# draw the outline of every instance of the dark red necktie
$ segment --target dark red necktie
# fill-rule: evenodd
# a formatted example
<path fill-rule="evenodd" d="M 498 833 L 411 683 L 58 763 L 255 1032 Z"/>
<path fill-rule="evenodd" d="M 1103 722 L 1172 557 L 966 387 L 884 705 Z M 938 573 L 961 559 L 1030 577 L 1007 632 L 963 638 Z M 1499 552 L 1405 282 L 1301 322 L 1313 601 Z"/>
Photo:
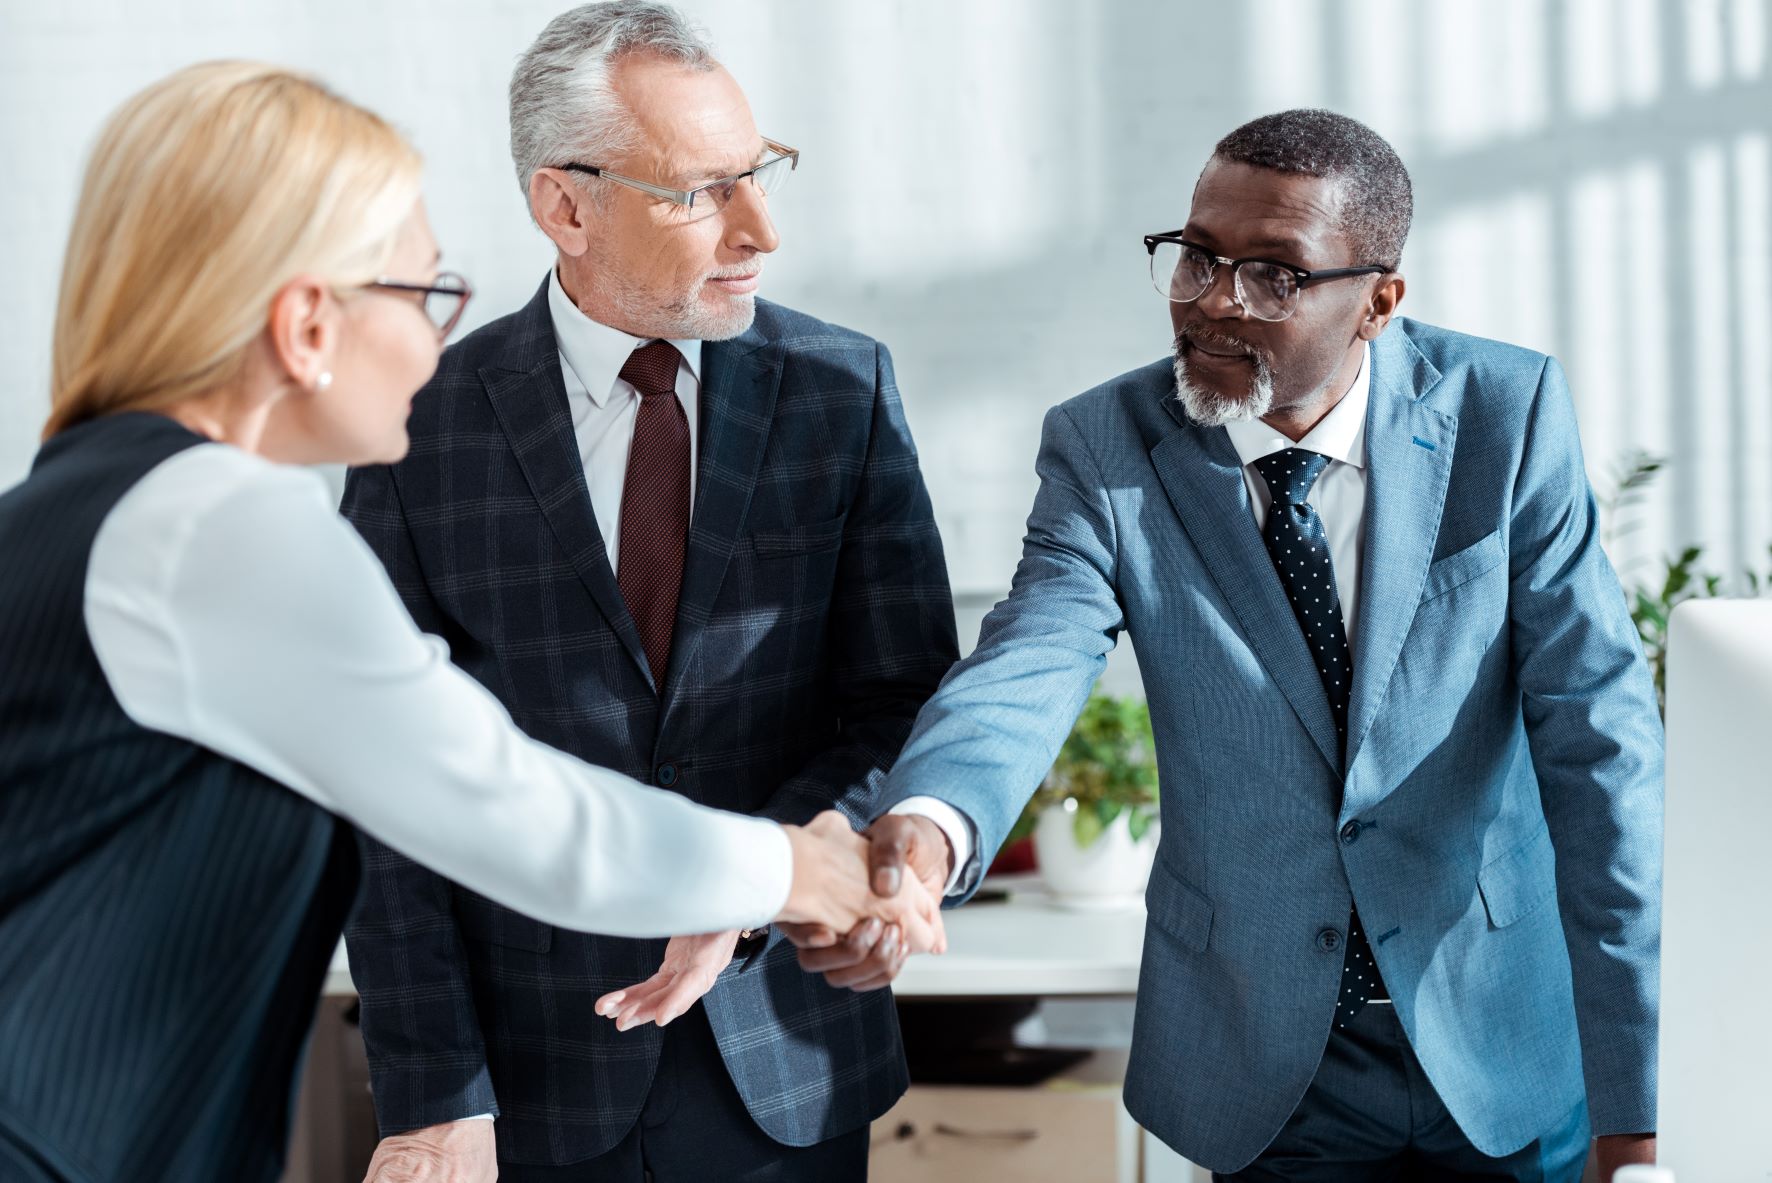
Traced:
<path fill-rule="evenodd" d="M 690 435 L 686 416 L 675 390 L 680 355 L 670 343 L 658 339 L 634 351 L 618 375 L 637 389 L 641 397 L 626 474 L 619 524 L 618 587 L 638 630 L 656 689 L 662 692 L 666 676 L 685 561 L 690 515 Z"/>

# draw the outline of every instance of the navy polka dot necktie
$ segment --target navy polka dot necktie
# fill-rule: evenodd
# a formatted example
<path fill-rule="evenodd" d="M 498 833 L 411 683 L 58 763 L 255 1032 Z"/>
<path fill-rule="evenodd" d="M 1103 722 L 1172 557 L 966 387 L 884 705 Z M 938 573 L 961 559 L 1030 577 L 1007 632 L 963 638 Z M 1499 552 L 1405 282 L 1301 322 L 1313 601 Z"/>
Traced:
<path fill-rule="evenodd" d="M 1307 499 L 1314 484 L 1329 463 L 1328 456 L 1293 447 L 1255 460 L 1254 466 L 1268 485 L 1272 501 L 1263 529 L 1264 540 L 1321 677 L 1344 754 L 1352 678 L 1351 649 L 1348 642 L 1326 536 L 1321 520 Z M 1356 910 L 1351 916 L 1336 1022 L 1345 1026 L 1369 1000 L 1387 996 Z"/>

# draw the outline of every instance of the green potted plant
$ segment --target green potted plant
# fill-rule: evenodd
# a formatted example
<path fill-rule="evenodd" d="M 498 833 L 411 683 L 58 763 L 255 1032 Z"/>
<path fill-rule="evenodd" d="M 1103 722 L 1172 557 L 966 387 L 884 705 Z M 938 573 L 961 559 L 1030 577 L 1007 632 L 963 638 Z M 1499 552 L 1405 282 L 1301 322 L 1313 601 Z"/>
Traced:
<path fill-rule="evenodd" d="M 1158 777 L 1148 705 L 1139 699 L 1096 694 L 1088 700 L 1041 788 L 1033 796 L 1010 835 L 1010 841 L 1032 834 L 1043 879 L 1057 902 L 1078 907 L 1118 907 L 1138 898 L 1147 881 L 1158 838 Z"/>
<path fill-rule="evenodd" d="M 1653 581 L 1635 580 L 1627 591 L 1631 614 L 1652 673 L 1658 700 L 1665 713 L 1665 669 L 1669 621 L 1674 606 L 1688 599 L 1721 597 L 1732 594 L 1753 598 L 1772 591 L 1772 569 L 1764 577 L 1752 570 L 1743 571 L 1739 588 L 1728 588 L 1723 577 L 1701 569 L 1702 547 L 1687 546 L 1677 558 L 1666 558 Z M 1639 450 L 1626 453 L 1615 467 L 1610 494 L 1598 499 L 1603 522 L 1602 541 L 1608 546 L 1641 525 L 1629 512 L 1640 503 L 1658 474 L 1667 466 L 1667 460 Z"/>

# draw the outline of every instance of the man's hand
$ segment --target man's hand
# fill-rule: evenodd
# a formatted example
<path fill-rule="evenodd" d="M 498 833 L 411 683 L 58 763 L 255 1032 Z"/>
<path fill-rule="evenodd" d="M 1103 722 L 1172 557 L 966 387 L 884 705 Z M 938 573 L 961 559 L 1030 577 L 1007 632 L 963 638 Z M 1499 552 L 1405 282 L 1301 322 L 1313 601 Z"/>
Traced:
<path fill-rule="evenodd" d="M 731 961 L 741 933 L 739 929 L 710 934 L 673 937 L 668 944 L 659 970 L 643 983 L 602 996 L 595 1005 L 596 1014 L 613 1019 L 620 1032 L 651 1021 L 663 1027 L 683 1014 L 712 988 L 718 976 Z"/>
<path fill-rule="evenodd" d="M 904 871 L 908 867 L 932 898 L 938 901 L 943 897 L 952 868 L 953 850 L 946 837 L 934 821 L 923 815 L 888 815 L 877 820 L 863 833 L 869 842 L 870 881 L 875 895 L 892 896 L 900 890 Z"/>
<path fill-rule="evenodd" d="M 887 895 L 871 891 L 870 842 L 855 832 L 841 813 L 831 810 L 821 813 L 804 826 L 783 825 L 792 849 L 793 875 L 787 903 L 774 919 L 778 924 L 808 932 L 844 933 L 873 919 L 898 932 L 908 952 L 943 952 L 946 946 L 938 896 L 932 895 L 917 878 L 895 877 L 899 889 Z"/>
<path fill-rule="evenodd" d="M 1594 1154 L 1598 1177 L 1604 1183 L 1609 1183 L 1617 1169 L 1627 1164 L 1654 1164 L 1656 1160 L 1656 1135 L 1652 1133 L 1640 1134 L 1601 1135 L 1595 1139 Z"/>
<path fill-rule="evenodd" d="M 884 987 L 897 977 L 910 951 L 900 926 L 869 918 L 845 934 L 820 924 L 780 925 L 784 934 L 797 946 L 799 962 L 807 972 L 822 973 L 831 986 L 863 992 Z M 886 815 L 866 830 L 870 884 L 876 896 L 891 897 L 912 886 L 939 904 L 952 868 L 952 848 L 935 822 L 921 815 Z M 944 934 L 937 951 L 946 950 Z"/>
<path fill-rule="evenodd" d="M 364 1183 L 493 1183 L 498 1178 L 494 1121 L 468 1118 L 384 1138 L 377 1147 L 366 1172 Z"/>

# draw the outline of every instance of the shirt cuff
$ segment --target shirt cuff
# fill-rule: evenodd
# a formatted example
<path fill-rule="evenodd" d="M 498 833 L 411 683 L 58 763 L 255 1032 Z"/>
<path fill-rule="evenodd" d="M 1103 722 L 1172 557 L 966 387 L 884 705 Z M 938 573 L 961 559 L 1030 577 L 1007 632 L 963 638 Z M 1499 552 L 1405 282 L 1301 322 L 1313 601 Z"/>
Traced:
<path fill-rule="evenodd" d="M 793 847 L 786 830 L 781 824 L 761 818 L 734 817 L 754 830 L 755 841 L 746 841 L 738 852 L 745 861 L 744 872 L 732 876 L 732 890 L 742 893 L 742 898 L 760 900 L 759 909 L 735 927 L 763 931 L 778 918 L 787 905 L 792 892 L 795 872 Z"/>
<path fill-rule="evenodd" d="M 476 1120 L 495 1121 L 495 1116 L 490 1113 L 482 1113 L 458 1120 L 464 1120 L 469 1121 Z"/>
<path fill-rule="evenodd" d="M 952 859 L 950 872 L 944 887 L 944 898 L 955 895 L 976 843 L 972 823 L 962 813 L 946 802 L 930 796 L 914 796 L 906 799 L 888 812 L 893 815 L 923 816 L 934 822 L 946 837 L 952 849 Z"/>

